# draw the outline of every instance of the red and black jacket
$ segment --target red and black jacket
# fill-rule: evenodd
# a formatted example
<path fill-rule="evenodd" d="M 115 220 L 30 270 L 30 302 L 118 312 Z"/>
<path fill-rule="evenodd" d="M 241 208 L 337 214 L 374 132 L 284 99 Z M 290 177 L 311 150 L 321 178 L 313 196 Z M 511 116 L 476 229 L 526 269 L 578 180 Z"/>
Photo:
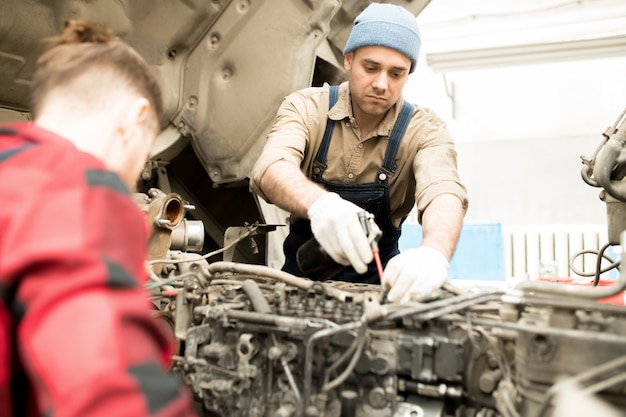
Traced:
<path fill-rule="evenodd" d="M 171 354 L 167 340 L 152 318 L 149 299 L 138 278 L 143 277 L 147 234 L 143 215 L 130 198 L 128 190 L 117 175 L 109 171 L 93 156 L 79 151 L 72 143 L 32 124 L 16 124 L 0 128 L 0 417 L 35 416 L 74 417 L 103 416 L 194 416 L 189 391 L 165 370 Z"/>

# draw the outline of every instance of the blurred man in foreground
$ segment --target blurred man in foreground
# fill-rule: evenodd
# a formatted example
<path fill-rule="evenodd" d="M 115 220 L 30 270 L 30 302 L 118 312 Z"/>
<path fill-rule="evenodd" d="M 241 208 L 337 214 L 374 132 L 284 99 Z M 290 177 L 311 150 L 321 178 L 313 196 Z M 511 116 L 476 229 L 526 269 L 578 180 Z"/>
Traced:
<path fill-rule="evenodd" d="M 87 21 L 69 21 L 61 35 L 49 40 L 49 46 L 37 62 L 31 90 L 31 109 L 34 123 L 7 125 L 0 129 L 0 373 L 0 416 L 37 415 L 64 416 L 193 416 L 191 397 L 175 378 L 167 374 L 166 365 L 171 353 L 166 339 L 152 319 L 149 299 L 142 286 L 147 234 L 144 217 L 130 198 L 130 191 L 144 165 L 157 132 L 162 109 L 161 90 L 141 57 L 107 29 Z"/>

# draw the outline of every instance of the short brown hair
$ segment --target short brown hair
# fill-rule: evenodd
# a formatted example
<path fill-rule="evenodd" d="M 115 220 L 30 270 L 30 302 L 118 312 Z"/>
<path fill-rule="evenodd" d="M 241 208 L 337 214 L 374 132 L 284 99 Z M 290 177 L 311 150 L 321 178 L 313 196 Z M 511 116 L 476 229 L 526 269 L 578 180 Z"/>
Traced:
<path fill-rule="evenodd" d="M 162 115 L 163 109 L 161 90 L 150 68 L 144 60 L 135 50 L 113 34 L 110 28 L 96 24 L 88 20 L 68 20 L 61 34 L 47 39 L 48 48 L 38 59 L 31 86 L 30 104 L 31 112 L 35 118 L 39 112 L 48 92 L 55 88 L 70 84 L 74 79 L 92 70 L 108 70 L 113 73 L 123 86 L 134 90 L 149 101 L 157 123 Z"/>

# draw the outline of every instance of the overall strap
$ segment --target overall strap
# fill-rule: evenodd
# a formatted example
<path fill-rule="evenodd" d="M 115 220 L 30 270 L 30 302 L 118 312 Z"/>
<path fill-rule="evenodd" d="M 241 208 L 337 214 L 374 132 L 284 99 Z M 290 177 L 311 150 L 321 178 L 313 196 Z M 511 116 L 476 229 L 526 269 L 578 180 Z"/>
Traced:
<path fill-rule="evenodd" d="M 28 143 L 23 145 L 8 149 L 0 151 L 0 163 L 21 152 L 29 148 L 34 145 L 32 143 Z M 0 129 L 0 136 L 13 136 L 17 134 L 16 130 L 9 128 L 4 127 Z"/>
<path fill-rule="evenodd" d="M 383 162 L 382 166 L 376 175 L 376 182 L 381 183 L 388 183 L 388 177 L 398 168 L 395 159 L 401 142 L 415 108 L 409 103 L 404 101 L 403 106 L 389 138 L 389 142 Z M 313 180 L 319 180 L 322 176 L 324 171 L 327 166 L 327 155 L 335 122 L 329 118 L 327 122 L 323 138 L 313 163 Z M 338 99 L 339 86 L 331 86 L 329 89 L 329 111 L 335 105 Z"/>
<path fill-rule="evenodd" d="M 325 169 L 327 166 L 327 155 L 334 127 L 334 121 L 328 118 L 323 138 L 313 163 L 313 179 L 317 180 L 321 178 Z M 329 111 L 335 105 L 338 99 L 339 86 L 329 86 Z"/>
<path fill-rule="evenodd" d="M 3 162 L 13 156 L 33 146 L 33 144 L 27 144 L 21 146 L 3 151 L 0 151 L 0 163 Z"/>
<path fill-rule="evenodd" d="M 389 138 L 389 141 L 382 167 L 379 170 L 376 177 L 376 181 L 380 184 L 387 183 L 390 175 L 394 173 L 397 168 L 397 165 L 395 161 L 401 142 L 409 123 L 414 110 L 414 106 L 404 100 L 403 106 Z"/>

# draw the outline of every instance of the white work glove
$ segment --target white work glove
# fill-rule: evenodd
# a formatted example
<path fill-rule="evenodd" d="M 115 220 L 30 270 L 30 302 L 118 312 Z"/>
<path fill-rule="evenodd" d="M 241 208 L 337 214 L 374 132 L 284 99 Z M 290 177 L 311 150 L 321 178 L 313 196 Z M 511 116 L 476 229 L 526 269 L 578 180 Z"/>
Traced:
<path fill-rule="evenodd" d="M 374 258 L 366 235 L 360 223 L 357 213 L 362 212 L 363 209 L 352 203 L 341 198 L 338 194 L 328 192 L 313 202 L 307 213 L 310 220 L 313 234 L 321 246 L 335 262 L 344 265 L 352 265 L 356 272 L 361 274 L 367 272 L 367 266 Z"/>
<path fill-rule="evenodd" d="M 434 290 L 438 289 L 444 284 L 448 277 L 449 262 L 439 250 L 426 246 L 408 249 L 393 257 L 388 263 L 383 274 L 382 283 L 384 291 L 389 291 L 387 298 L 389 302 L 405 302 L 422 299 L 430 295 Z"/>

